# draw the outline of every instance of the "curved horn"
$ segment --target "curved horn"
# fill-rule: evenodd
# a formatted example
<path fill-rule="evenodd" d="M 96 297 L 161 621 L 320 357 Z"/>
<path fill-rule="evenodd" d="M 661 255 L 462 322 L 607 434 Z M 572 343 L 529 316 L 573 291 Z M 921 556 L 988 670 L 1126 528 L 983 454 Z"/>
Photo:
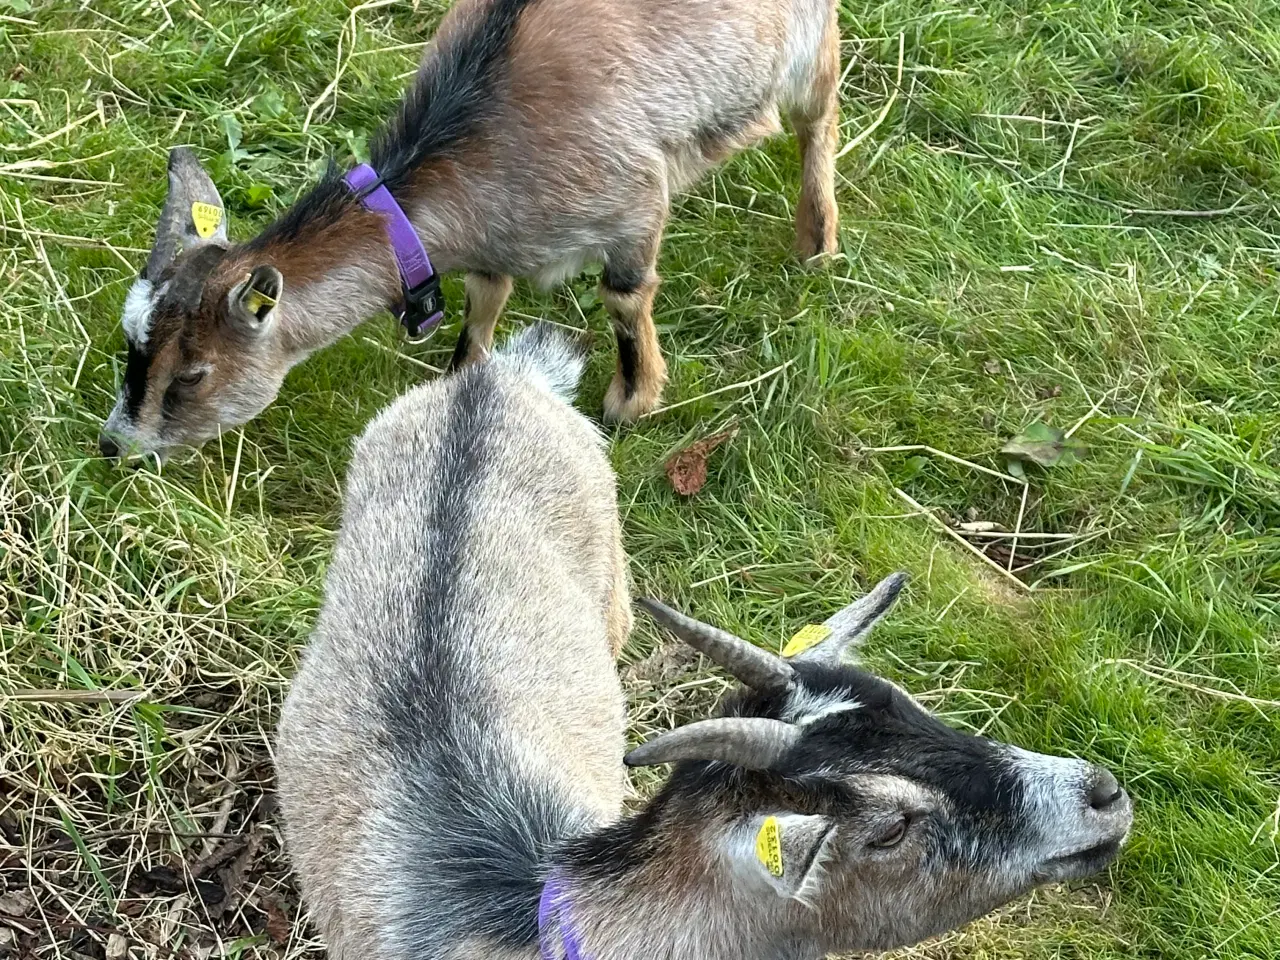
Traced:
<path fill-rule="evenodd" d="M 722 761 L 750 770 L 769 770 L 801 739 L 801 728 L 775 719 L 732 717 L 699 721 L 664 733 L 631 751 L 625 756 L 624 761 L 628 766 L 647 766 L 684 760 Z"/>
<path fill-rule="evenodd" d="M 793 670 L 789 665 L 776 656 L 754 646 L 743 639 L 684 615 L 657 601 L 643 598 L 637 602 L 655 621 L 721 666 L 739 681 L 756 690 L 767 693 L 784 693 L 793 683 Z"/>
<path fill-rule="evenodd" d="M 831 634 L 824 640 L 792 658 L 793 660 L 836 666 L 842 661 L 847 650 L 861 641 L 881 618 L 885 617 L 910 577 L 904 572 L 896 572 L 882 580 L 867 594 L 839 611 L 826 620 L 824 625 L 831 629 Z"/>

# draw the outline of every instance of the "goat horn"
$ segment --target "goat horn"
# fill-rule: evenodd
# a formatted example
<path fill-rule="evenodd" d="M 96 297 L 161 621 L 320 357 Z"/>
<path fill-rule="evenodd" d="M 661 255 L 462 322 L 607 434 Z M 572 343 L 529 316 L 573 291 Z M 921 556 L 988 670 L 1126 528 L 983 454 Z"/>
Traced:
<path fill-rule="evenodd" d="M 793 682 L 793 670 L 789 665 L 776 656 L 754 646 L 741 638 L 682 614 L 655 600 L 641 599 L 637 602 L 652 618 L 672 633 L 714 661 L 748 687 L 766 693 L 784 693 Z"/>
<path fill-rule="evenodd" d="M 751 770 L 769 770 L 801 739 L 801 728 L 778 720 L 763 718 L 730 717 L 700 721 L 666 732 L 629 752 L 623 760 L 629 766 L 647 766 L 684 760 L 720 761 Z"/>
<path fill-rule="evenodd" d="M 909 578 L 905 572 L 896 572 L 883 579 L 867 594 L 839 611 L 826 620 L 824 625 L 831 629 L 831 634 L 820 643 L 795 656 L 793 660 L 836 666 L 842 661 L 847 650 L 862 641 L 870 631 L 889 611 Z"/>

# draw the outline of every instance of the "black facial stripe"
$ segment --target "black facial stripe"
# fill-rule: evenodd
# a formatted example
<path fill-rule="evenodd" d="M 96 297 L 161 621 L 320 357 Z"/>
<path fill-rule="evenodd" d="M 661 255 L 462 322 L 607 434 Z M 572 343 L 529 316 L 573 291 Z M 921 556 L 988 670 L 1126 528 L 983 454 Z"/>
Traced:
<path fill-rule="evenodd" d="M 127 346 L 127 354 L 122 396 L 128 418 L 132 421 L 136 421 L 145 398 L 148 384 L 148 375 L 153 355 L 145 352 L 130 341 Z"/>
<path fill-rule="evenodd" d="M 811 770 L 890 774 L 910 779 L 946 796 L 959 815 L 1004 818 L 1014 816 L 1022 804 L 1025 788 L 1021 778 L 994 743 L 952 728 L 909 701 L 908 697 L 885 681 L 852 667 L 832 668 L 798 662 L 794 665 L 805 688 L 815 695 L 836 695 L 860 705 L 856 710 L 838 712 L 816 723 L 791 757 L 788 772 L 800 776 Z M 778 697 L 765 699 L 750 694 L 737 705 L 729 705 L 728 712 L 780 717 L 786 701 Z"/>
<path fill-rule="evenodd" d="M 181 400 L 180 388 L 176 381 L 173 381 L 166 390 L 162 399 L 161 414 L 163 419 L 168 420 L 172 420 Z"/>
<path fill-rule="evenodd" d="M 159 351 L 158 347 L 176 331 L 181 332 L 188 316 L 199 308 L 208 277 L 227 254 L 226 248 L 216 245 L 206 245 L 180 260 L 164 288 L 164 293 L 153 306 L 147 343 L 141 347 L 129 339 L 122 395 L 129 420 L 137 421 L 148 391 L 152 361 Z M 165 413 L 171 413 L 172 402 L 167 391 L 164 397 Z"/>

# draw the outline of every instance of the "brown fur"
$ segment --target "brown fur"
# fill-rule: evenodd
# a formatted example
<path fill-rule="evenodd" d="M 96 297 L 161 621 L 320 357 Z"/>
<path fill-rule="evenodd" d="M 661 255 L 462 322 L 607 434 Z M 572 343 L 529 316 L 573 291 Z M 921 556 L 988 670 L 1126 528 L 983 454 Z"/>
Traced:
<path fill-rule="evenodd" d="M 797 209 L 796 238 L 798 252 L 807 259 L 835 252 L 837 244 L 837 209 L 834 193 L 834 160 L 839 141 L 839 116 L 838 87 L 840 69 L 838 32 L 830 31 L 824 42 L 822 56 L 815 75 L 810 102 L 794 109 L 791 118 L 797 136 L 803 167 L 801 192 Z"/>
<path fill-rule="evenodd" d="M 468 273 L 465 278 L 466 292 L 465 321 L 453 362 L 455 368 L 485 359 L 492 347 L 494 332 L 503 309 L 511 294 L 513 283 L 509 276 L 493 276 L 477 273 Z"/>
<path fill-rule="evenodd" d="M 488 89 L 476 99 L 484 120 L 401 175 L 395 193 L 440 272 L 460 270 L 490 279 L 467 282 L 472 305 L 455 359 L 459 366 L 486 356 L 511 276 L 525 276 L 545 285 L 575 274 L 590 261 L 603 262 L 613 284 L 604 297 L 614 328 L 634 345 L 635 363 L 621 363 L 605 398 L 605 417 L 629 422 L 657 407 L 667 375 L 652 315 L 661 235 L 671 198 L 728 156 L 779 130 L 779 113 L 790 115 L 804 157 L 795 246 L 806 259 L 836 251 L 837 231 L 833 160 L 837 139 L 838 31 L 834 0 L 532 0 L 522 10 Z M 220 339 L 221 305 L 246 272 L 264 264 L 279 269 L 285 290 L 270 326 L 248 346 L 215 352 L 233 371 L 209 381 L 209 391 L 170 411 L 167 421 L 132 421 L 121 407 L 106 426 L 122 447 L 142 452 L 202 441 L 218 430 L 242 423 L 270 402 L 289 367 L 351 330 L 359 321 L 400 300 L 393 259 L 377 218 L 351 203 L 336 216 L 315 194 L 295 207 L 293 230 L 273 228 L 246 247 L 232 247 L 225 265 L 208 279 L 207 313 L 193 319 L 205 344 Z M 462 0 L 446 17 L 424 60 L 424 77 L 441 58 L 466 55 L 478 25 L 497 21 L 506 0 Z M 201 199 L 217 198 L 211 183 L 195 185 Z M 169 222 L 186 207 L 177 202 L 166 206 Z M 168 384 L 160 377 L 147 388 L 162 394 Z M 192 190 L 190 176 L 177 186 Z"/>

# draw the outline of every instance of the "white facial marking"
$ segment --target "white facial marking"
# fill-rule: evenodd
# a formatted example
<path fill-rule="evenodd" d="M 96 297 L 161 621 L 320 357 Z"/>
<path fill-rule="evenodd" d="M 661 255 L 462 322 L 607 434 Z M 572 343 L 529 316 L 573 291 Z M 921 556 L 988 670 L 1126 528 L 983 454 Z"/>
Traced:
<path fill-rule="evenodd" d="M 152 283 L 144 278 L 139 278 L 130 288 L 124 304 L 121 323 L 123 330 L 128 340 L 137 347 L 142 347 L 147 343 L 152 314 L 154 288 Z"/>
<path fill-rule="evenodd" d="M 130 430 L 132 425 L 128 423 L 125 403 L 123 398 L 119 398 L 104 424 L 104 431 L 110 434 L 119 436 Z"/>
<path fill-rule="evenodd" d="M 1031 817 L 1047 848 L 1042 855 L 1049 857 L 1068 855 L 1099 841 L 1098 828 L 1085 801 L 1089 783 L 1094 775 L 1092 766 L 1081 759 L 1058 757 L 1035 753 L 1013 746 L 1007 746 L 1009 762 L 1022 778 L 1027 816 Z"/>
<path fill-rule="evenodd" d="M 157 439 L 147 431 L 141 429 L 130 418 L 123 398 L 119 398 L 103 427 L 103 431 L 114 439 L 126 456 L 139 452 L 154 449 L 157 445 Z"/>
<path fill-rule="evenodd" d="M 858 702 L 849 700 L 838 692 L 816 693 L 809 691 L 802 687 L 797 687 L 790 696 L 782 719 L 791 723 L 796 723 L 806 726 L 832 715 L 859 709 L 862 705 Z"/>

